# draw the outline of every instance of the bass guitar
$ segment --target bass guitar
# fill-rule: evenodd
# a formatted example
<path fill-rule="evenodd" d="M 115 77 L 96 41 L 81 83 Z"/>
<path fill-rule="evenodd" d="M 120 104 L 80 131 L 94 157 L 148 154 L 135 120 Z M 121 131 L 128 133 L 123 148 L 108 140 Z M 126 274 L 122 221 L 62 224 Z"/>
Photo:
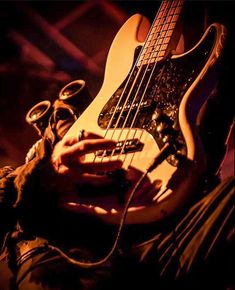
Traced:
<path fill-rule="evenodd" d="M 209 80 L 222 50 L 226 31 L 225 27 L 217 22 L 210 25 L 196 45 L 188 51 L 180 54 L 173 54 L 177 40 L 177 25 L 183 5 L 183 0 L 163 0 L 151 27 L 148 21 L 144 16 L 137 14 L 131 17 L 118 32 L 111 46 L 107 59 L 103 84 L 97 96 L 66 134 L 66 136 L 78 136 L 79 131 L 83 129 L 117 141 L 116 149 L 100 151 L 86 155 L 85 161 L 92 162 L 112 160 L 123 160 L 123 169 L 116 172 L 101 173 L 111 175 L 114 181 L 112 185 L 101 187 L 96 190 L 87 184 L 80 187 L 75 197 L 63 201 L 66 207 L 78 213 L 86 213 L 101 218 L 105 223 L 119 224 L 125 203 L 141 176 L 147 171 L 146 175 L 136 190 L 131 203 L 127 210 L 126 223 L 135 224 L 157 222 L 179 211 L 189 199 L 206 167 L 206 159 L 197 129 L 197 117 L 202 107 L 209 95 Z"/>

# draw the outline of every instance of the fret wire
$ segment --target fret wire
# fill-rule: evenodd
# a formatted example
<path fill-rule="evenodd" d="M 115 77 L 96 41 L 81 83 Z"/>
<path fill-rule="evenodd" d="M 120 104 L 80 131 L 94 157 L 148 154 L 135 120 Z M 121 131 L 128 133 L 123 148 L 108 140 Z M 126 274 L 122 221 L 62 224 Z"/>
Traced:
<path fill-rule="evenodd" d="M 178 7 L 172 10 L 168 16 L 167 15 L 166 13 L 163 17 L 159 17 L 154 23 L 153 27 L 155 27 L 159 25 L 159 23 L 162 24 L 164 20 L 166 20 L 167 17 L 176 16 L 178 16 L 180 13 L 182 6 Z"/>
<path fill-rule="evenodd" d="M 146 46 L 145 50 L 143 48 L 142 54 L 140 58 L 139 63 L 143 60 L 145 61 L 148 60 L 155 60 L 159 59 L 159 57 L 155 57 L 158 52 L 161 60 L 162 56 L 163 57 L 168 45 L 169 41 L 170 41 L 170 37 L 173 33 L 174 28 L 178 18 L 182 5 L 183 4 L 180 4 L 184 1 L 180 1 L 174 5 L 172 9 L 172 7 L 167 9 L 163 12 L 162 11 L 159 13 L 160 17 L 158 17 L 154 24 L 151 32 L 149 35 L 147 40 L 145 44 Z M 174 10 L 174 13 L 170 12 Z M 155 48 L 156 52 L 153 52 Z M 161 35 L 159 39 L 159 37 L 160 33 Z M 156 45 L 157 42 L 157 47 Z M 152 53 L 152 58 L 151 56 Z"/>
<path fill-rule="evenodd" d="M 147 48 L 144 50 L 140 59 L 138 63 L 143 62 L 143 64 L 147 64 L 150 59 L 150 63 L 152 63 L 156 61 L 160 61 L 163 57 L 167 48 L 170 38 L 169 36 L 171 36 L 173 32 L 173 24 L 175 24 L 176 23 L 171 23 L 169 27 L 170 27 L 170 31 L 169 29 L 165 29 L 162 34 L 163 37 L 160 37 L 160 39 L 156 36 L 155 38 L 151 39 L 151 46 L 150 45 L 150 40 L 147 44 Z M 158 52 L 158 57 L 156 58 L 155 56 Z M 155 48 L 155 46 L 157 42 L 158 42 L 158 44 Z M 162 39 L 165 38 L 165 39 L 163 42 Z M 157 51 L 153 53 L 154 50 L 156 50 Z M 153 35 L 155 34 L 157 33 L 153 33 Z M 163 28 L 166 28 L 166 24 L 165 27 Z M 146 55 L 147 50 L 148 52 Z M 150 48 L 151 47 L 151 49 L 147 49 Z M 152 53 L 152 57 L 151 55 Z"/>

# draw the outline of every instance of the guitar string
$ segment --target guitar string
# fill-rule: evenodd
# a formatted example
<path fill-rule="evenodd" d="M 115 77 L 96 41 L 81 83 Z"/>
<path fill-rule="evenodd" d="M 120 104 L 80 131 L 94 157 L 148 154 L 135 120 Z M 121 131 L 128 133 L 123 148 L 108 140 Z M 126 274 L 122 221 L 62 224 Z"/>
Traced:
<path fill-rule="evenodd" d="M 130 105 L 130 108 L 124 121 L 118 137 L 117 139 L 120 140 L 120 139 L 122 135 L 129 117 L 130 116 L 136 100 L 138 96 L 138 93 L 144 80 L 144 78 L 146 74 L 148 71 L 148 63 L 145 70 L 146 71 L 142 71 L 142 68 L 144 68 L 144 61 L 140 61 L 139 74 L 134 81 L 133 84 L 133 89 L 131 92 L 130 90 L 129 96 L 130 96 L 128 100 L 131 99 L 132 95 L 132 94 L 136 88 L 137 90 L 137 92 L 135 93 Z M 122 147 L 121 151 L 117 157 L 118 159 L 121 155 L 125 147 L 131 130 L 129 129 L 123 144 Z M 171 5 L 169 8 L 168 2 L 166 5 L 165 11 L 163 11 L 163 15 L 165 13 L 168 14 L 171 7 Z M 154 21 L 153 25 L 153 29 L 155 29 L 156 22 L 159 18 L 157 17 L 156 21 Z M 146 53 L 141 54 L 141 56 L 145 61 L 145 57 Z M 160 41 L 160 38 L 158 37 L 157 36 L 155 44 Z M 138 106 L 137 107 L 137 111 L 141 104 L 141 102 L 137 102 Z M 147 46 L 146 51 L 148 51 L 149 47 L 148 45 L 145 46 Z M 139 82 L 139 75 L 140 75 L 141 79 Z M 125 162 L 126 155 L 124 156 L 124 160 Z M 146 45 L 147 43 L 148 41 L 148 39 L 147 38 Z M 141 76 L 142 72 L 143 74 L 143 76 Z M 152 28 L 151 31 L 152 33 Z M 153 53 L 152 51 L 151 54 Z M 120 116 L 119 119 L 121 118 Z M 118 126 L 118 121 L 117 124 Z M 136 87 L 137 84 L 137 88 Z"/>
<path fill-rule="evenodd" d="M 161 59 L 161 49 L 164 44 L 167 37 L 167 36 L 163 35 L 164 30 L 163 27 L 167 24 L 163 24 L 169 16 L 172 10 L 172 6 L 170 6 L 167 12 L 165 10 L 163 13 L 163 17 L 159 19 L 159 23 L 155 24 L 156 25 L 154 29 L 156 29 L 161 26 L 162 26 L 160 31 L 156 33 L 157 37 L 156 40 L 153 38 L 155 41 L 149 57 L 145 61 L 145 57 L 148 53 L 144 54 L 141 68 L 144 66 L 146 61 L 147 61 L 146 69 L 145 70 L 136 92 L 134 97 L 133 102 L 134 103 L 139 94 L 141 86 L 147 76 L 149 70 L 149 66 L 152 72 L 148 81 L 147 80 L 147 85 L 145 85 L 145 89 L 141 97 L 135 114 L 130 126 L 124 142 L 123 147 L 121 151 L 119 156 L 122 154 L 124 149 L 130 133 L 134 125 L 136 118 L 138 114 L 145 95 L 147 88 L 148 90 L 148 85 L 151 79 L 154 69 L 157 64 L 159 59 Z M 155 66 L 152 69 L 150 66 L 154 63 L 154 62 L 156 58 Z M 137 130 L 135 130 L 134 135 L 132 139 L 135 137 Z M 127 119 L 130 115 L 131 111 L 128 112 Z M 140 140 L 143 134 L 143 130 L 142 132 L 139 139 Z M 132 160 L 133 160 L 134 154 L 133 152 L 132 156 Z M 159 47 L 160 49 L 158 50 L 155 48 Z M 126 155 L 125 154 L 124 160 L 126 159 Z M 122 130 L 120 134 L 121 135 L 123 130 Z M 124 128 L 125 124 L 124 125 L 122 129 Z M 172 4 L 174 5 L 173 1 Z M 162 20 L 163 23 L 161 23 Z"/>
<path fill-rule="evenodd" d="M 141 64 L 138 70 L 138 72 L 133 81 L 132 80 L 132 85 L 127 96 L 121 111 L 115 125 L 111 138 L 113 138 L 114 135 L 124 111 L 124 109 L 129 100 L 131 99 L 133 90 L 135 89 L 140 74 L 142 73 L 143 64 L 141 61 Z M 152 26 L 149 33 L 147 37 L 147 40 L 151 34 L 156 22 L 159 17 L 159 15 L 162 11 L 166 13 L 170 8 L 168 4 L 172 2 L 168 1 L 163 1 L 163 5 L 165 5 L 165 8 L 164 6 L 159 9 L 159 11 L 156 16 Z M 117 139 L 119 141 L 124 129 L 129 116 L 132 110 L 132 107 L 135 102 L 136 97 L 134 97 L 134 99 L 132 101 L 127 115 L 122 126 L 122 128 Z M 146 41 L 141 52 L 140 51 L 140 55 L 134 67 L 136 68 L 139 61 L 139 58 L 144 55 L 143 53 L 144 49 L 148 48 L 147 43 L 148 42 Z M 123 151 L 123 149 L 126 144 L 126 142 L 125 140 L 121 151 L 122 153 Z M 110 157 L 111 158 L 115 152 L 115 150 L 114 148 Z M 118 159 L 121 154 L 120 152 L 119 155 L 117 157 Z M 140 86 L 142 82 L 139 84 L 138 85 Z M 127 140 L 128 136 L 127 136 L 126 140 Z M 158 37 L 157 40 L 158 42 Z"/>
<path fill-rule="evenodd" d="M 132 108 L 132 104 L 134 104 L 136 99 L 138 96 L 139 89 L 142 83 L 145 79 L 145 75 L 147 74 L 149 67 L 153 62 L 154 58 L 155 59 L 157 60 L 161 58 L 161 49 L 158 52 L 156 49 L 153 49 L 150 54 L 146 68 L 146 69 L 143 76 L 141 81 L 140 82 L 135 96 L 132 102 L 131 106 Z M 155 68 L 157 64 L 157 61 L 156 61 L 149 79 L 141 98 L 134 117 L 125 140 L 121 151 L 119 155 L 120 156 L 122 154 L 129 136 L 129 134 L 134 124 L 144 97 L 145 93 L 148 88 L 148 85 L 150 81 Z M 163 35 L 162 39 L 161 36 L 165 30 L 166 29 L 164 29 L 167 24 L 162 21 L 162 26 L 161 31 L 157 34 L 159 34 L 157 40 L 156 42 L 155 40 L 154 47 L 155 47 L 159 46 L 160 48 L 164 45 L 166 37 L 167 39 L 167 34 Z M 169 10 L 165 14 L 163 18 L 159 20 L 159 21 L 161 25 L 161 20 L 164 19 L 165 20 L 169 18 L 169 15 L 172 10 L 172 5 Z M 123 128 L 125 128 L 126 122 L 131 112 L 131 110 L 129 110 L 128 114 L 124 123 L 123 126 L 121 133 L 119 135 L 119 139 L 123 131 Z M 173 17 L 173 15 L 170 22 L 168 25 L 167 31 L 168 31 L 170 26 L 174 21 L 172 21 Z M 175 6 L 175 1 L 174 3 L 172 2 L 173 7 L 177 7 L 179 5 L 178 4 Z M 143 63 L 145 63 L 145 54 L 143 58 Z M 132 139 L 135 137 L 137 130 L 136 130 Z M 131 160 L 133 160 L 134 154 L 136 153 L 134 153 Z M 142 133 L 140 139 L 142 138 L 143 132 Z M 125 162 L 126 156 L 126 155 L 125 155 L 124 160 Z M 157 56 L 152 57 L 152 55 L 156 55 Z M 157 29 L 157 28 L 159 24 L 158 24 L 155 29 Z"/>
<path fill-rule="evenodd" d="M 139 89 L 141 85 L 148 70 L 149 66 L 152 62 L 152 60 L 157 59 L 161 57 L 161 49 L 156 56 L 152 57 L 157 51 L 153 49 L 150 53 L 149 61 L 147 65 L 143 76 L 138 88 L 137 87 L 137 92 L 131 104 L 129 111 L 125 120 L 118 138 L 118 142 L 119 142 L 129 116 L 132 110 L 133 105 L 138 95 Z M 132 91 L 136 84 L 140 73 L 143 66 L 142 62 L 139 70 L 132 84 L 130 92 L 125 101 L 120 113 L 113 131 L 112 135 L 110 139 L 112 139 L 114 135 L 118 125 L 121 117 L 124 111 L 127 101 L 131 99 L 131 95 Z M 163 1 L 162 5 L 166 4 L 165 11 L 162 12 L 162 6 L 157 14 L 153 23 L 153 28 L 156 29 L 155 24 L 156 26 L 156 20 L 161 12 L 167 14 L 171 11 L 172 6 L 176 9 L 182 1 L 177 2 L 173 1 Z M 146 91 L 149 85 L 147 85 L 137 108 L 135 116 L 124 142 L 121 151 L 117 157 L 118 159 L 123 152 L 124 148 L 125 148 L 128 137 L 139 111 L 142 102 Z M 106 136 L 111 125 L 116 112 L 119 105 L 126 91 L 126 88 L 129 82 L 136 67 L 135 65 L 125 86 L 123 90 L 122 95 L 119 99 L 119 104 L 117 104 L 112 117 L 106 130 L 105 135 Z M 166 32 L 162 39 L 162 43 L 158 43 L 156 42 L 160 42 L 160 36 L 164 31 L 163 27 L 165 27 L 167 23 L 162 22 L 162 31 L 160 31 L 154 45 L 156 47 L 156 43 L 161 47 L 164 45 L 164 41 L 168 36 Z M 139 57 L 140 59 L 142 55 L 144 60 L 146 53 L 142 54 L 141 52 L 136 62 L 137 64 L 139 61 Z M 150 77 L 148 83 L 150 82 L 152 75 L 158 61 L 156 61 Z M 166 31 L 167 32 L 171 24 L 174 22 L 173 19 L 174 13 Z M 147 40 L 141 51 L 145 49 L 147 52 L 149 47 L 146 47 Z M 151 28 L 147 37 L 148 41 L 150 35 L 153 29 Z M 159 23 L 164 17 L 166 21 L 169 15 L 160 18 Z M 100 162 L 102 162 L 105 155 L 105 151 L 103 151 L 103 155 Z M 115 152 L 114 148 L 110 157 L 111 158 Z M 169 9 L 168 4 L 169 3 L 173 4 Z M 94 161 L 95 161 L 96 156 L 95 154 Z M 134 137 L 137 131 L 136 129 Z M 141 138 L 143 133 L 142 133 L 140 137 Z M 133 158 L 135 153 L 134 153 L 132 157 Z M 124 161 L 126 157 L 125 154 Z"/>
<path fill-rule="evenodd" d="M 124 86 L 123 90 L 116 105 L 113 113 L 110 119 L 106 129 L 105 133 L 103 137 L 107 137 L 107 134 L 112 125 L 113 120 L 117 111 L 117 109 L 119 106 L 124 97 L 127 88 L 130 82 L 130 81 L 134 74 L 135 69 L 140 57 L 141 57 L 142 53 L 146 46 L 146 42 L 145 42 L 139 54 L 135 63 L 135 64 L 131 70 L 131 71 L 125 85 Z M 159 11 L 157 13 L 153 23 L 152 26 L 154 26 L 154 24 L 161 10 L 163 5 L 167 2 L 167 0 L 163 0 L 163 2 L 161 3 Z M 128 95 L 120 112 L 119 116 L 121 116 L 123 112 L 128 99 Z M 102 162 L 104 157 L 106 153 L 106 150 L 104 150 L 100 161 L 98 162 Z M 151 27 L 147 35 L 147 40 L 152 30 L 152 27 Z M 110 139 L 112 139 L 115 131 L 117 127 L 116 126 L 113 130 L 113 133 Z M 94 162 L 96 161 L 97 155 L 95 154 L 93 161 Z M 118 120 L 116 124 L 119 122 L 120 118 L 118 118 Z"/>
<path fill-rule="evenodd" d="M 133 130 L 132 129 L 140 109 L 141 103 L 142 103 L 149 84 L 151 80 L 156 67 L 158 62 L 156 62 L 158 61 L 154 62 L 153 68 L 151 69 L 151 73 L 148 80 L 143 93 L 136 112 L 131 124 L 130 128 L 129 126 L 129 131 Z M 160 37 L 163 31 L 164 31 L 163 27 L 164 27 L 168 24 L 167 32 L 172 23 L 175 24 L 176 24 L 179 16 L 179 14 L 174 14 L 176 12 L 178 12 L 177 9 L 177 8 L 181 9 L 183 1 L 181 0 L 179 0 L 175 7 L 173 4 L 173 8 L 175 8 L 175 12 L 173 14 L 173 15 L 170 22 L 165 24 L 162 27 L 163 30 L 160 32 L 158 37 Z M 146 71 L 147 71 L 149 66 L 155 58 L 158 59 L 159 55 L 161 58 L 161 55 L 160 54 L 153 58 L 150 56 L 148 65 Z M 168 37 L 166 32 L 165 36 L 163 36 L 163 40 L 161 45 L 160 43 L 160 46 L 164 45 L 164 40 Z M 134 135 L 133 134 L 133 139 L 138 131 L 136 128 Z M 130 165 L 134 157 L 135 153 L 134 154 L 133 152 L 131 161 L 129 165 Z M 140 136 L 140 141 L 141 139 L 143 134 L 143 130 Z M 157 51 L 153 50 L 152 55 Z M 175 21 L 174 19 L 174 15 L 175 16 L 177 17 Z M 169 15 L 165 17 L 166 19 L 170 16 Z M 136 96 L 138 96 L 138 92 L 137 91 Z M 127 140 L 127 137 L 125 141 L 124 144 Z M 125 157 L 123 158 L 126 158 L 126 154 Z M 174 4 L 176 2 L 175 0 Z M 161 50 L 158 51 L 161 52 Z"/>

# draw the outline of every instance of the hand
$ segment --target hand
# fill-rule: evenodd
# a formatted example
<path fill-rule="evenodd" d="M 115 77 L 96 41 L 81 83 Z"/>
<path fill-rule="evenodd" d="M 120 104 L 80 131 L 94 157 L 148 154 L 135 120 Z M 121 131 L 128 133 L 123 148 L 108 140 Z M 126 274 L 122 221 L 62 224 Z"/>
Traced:
<path fill-rule="evenodd" d="M 117 160 L 102 162 L 86 162 L 86 154 L 92 153 L 98 150 L 103 150 L 114 149 L 116 145 L 116 141 L 105 139 L 96 134 L 88 132 L 84 132 L 83 136 L 83 140 L 79 141 L 77 137 L 66 137 L 62 140 L 56 145 L 52 155 L 51 160 L 53 167 L 58 176 L 67 178 L 67 183 L 74 184 L 90 183 L 95 184 L 102 184 L 107 182 L 111 179 L 105 175 L 97 175 L 98 172 L 112 171 L 116 169 L 121 168 L 122 164 L 121 160 Z"/>

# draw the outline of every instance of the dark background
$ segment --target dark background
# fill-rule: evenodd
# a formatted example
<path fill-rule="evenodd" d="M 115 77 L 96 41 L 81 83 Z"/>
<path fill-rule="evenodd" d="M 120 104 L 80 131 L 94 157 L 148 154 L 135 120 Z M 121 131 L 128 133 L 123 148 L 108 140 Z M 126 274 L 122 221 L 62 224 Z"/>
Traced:
<path fill-rule="evenodd" d="M 130 16 L 136 13 L 144 14 L 152 21 L 159 6 L 160 1 L 105 1 L 0 1 L 0 33 L 1 37 L 0 54 L 0 167 L 7 165 L 17 166 L 22 163 L 29 148 L 38 138 L 36 131 L 25 122 L 25 115 L 31 107 L 40 101 L 45 100 L 52 101 L 56 99 L 61 88 L 67 83 L 76 79 L 84 79 L 92 96 L 95 97 L 102 83 L 105 63 L 109 47 L 117 31 Z M 221 15 L 221 21 L 226 21 L 229 25 L 233 25 L 233 1 L 208 1 L 209 5 L 212 11 L 212 17 L 207 18 L 207 23 L 201 18 L 202 10 L 201 5 L 203 1 L 189 1 L 192 7 L 187 15 L 187 24 L 188 35 L 194 35 L 193 39 L 190 39 L 189 43 L 198 42 L 199 31 L 211 21 L 214 15 Z M 231 137 L 229 143 L 229 150 L 224 163 L 222 172 L 224 177 L 233 174 L 233 138 Z M 198 30 L 191 34 L 190 30 Z"/>

